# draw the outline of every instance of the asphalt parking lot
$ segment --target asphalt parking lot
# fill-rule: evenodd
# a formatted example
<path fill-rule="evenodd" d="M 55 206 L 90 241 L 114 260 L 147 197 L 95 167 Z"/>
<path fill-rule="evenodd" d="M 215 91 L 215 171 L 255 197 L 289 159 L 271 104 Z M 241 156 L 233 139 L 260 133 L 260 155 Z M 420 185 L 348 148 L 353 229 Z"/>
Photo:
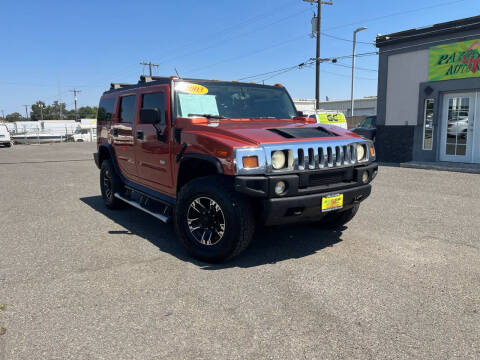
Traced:
<path fill-rule="evenodd" d="M 0 338 L 0 359 L 337 359 L 480 359 L 480 175 L 385 167 L 381 167 L 371 197 L 362 206 L 356 218 L 341 232 L 324 232 L 307 225 L 265 229 L 257 234 L 251 247 L 239 258 L 225 265 L 215 266 L 195 261 L 187 257 L 177 242 L 172 228 L 135 209 L 113 212 L 105 209 L 99 196 L 98 173 L 91 156 L 95 148 L 92 144 L 59 144 L 0 148 L 0 326 L 5 332 Z"/>

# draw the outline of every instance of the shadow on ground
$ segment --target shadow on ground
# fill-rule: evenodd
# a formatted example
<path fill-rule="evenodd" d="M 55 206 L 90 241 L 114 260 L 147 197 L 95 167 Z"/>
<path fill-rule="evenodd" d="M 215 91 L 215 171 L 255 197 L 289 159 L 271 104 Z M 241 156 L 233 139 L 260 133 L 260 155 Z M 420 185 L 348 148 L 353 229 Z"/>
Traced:
<path fill-rule="evenodd" d="M 234 267 L 241 267 L 246 268 L 260 265 L 276 263 L 288 259 L 305 257 L 341 241 L 342 232 L 323 231 L 307 224 L 288 226 L 281 226 L 259 229 L 255 235 L 251 246 L 240 256 L 225 264 L 213 265 L 192 259 L 178 242 L 172 225 L 167 225 L 132 207 L 114 211 L 106 208 L 103 203 L 101 196 L 93 196 L 79 199 L 98 212 L 114 221 L 127 230 L 105 230 L 113 236 L 120 234 L 134 234 L 147 240 L 162 251 L 170 254 L 182 260 L 191 262 L 206 270 L 216 270 Z"/>

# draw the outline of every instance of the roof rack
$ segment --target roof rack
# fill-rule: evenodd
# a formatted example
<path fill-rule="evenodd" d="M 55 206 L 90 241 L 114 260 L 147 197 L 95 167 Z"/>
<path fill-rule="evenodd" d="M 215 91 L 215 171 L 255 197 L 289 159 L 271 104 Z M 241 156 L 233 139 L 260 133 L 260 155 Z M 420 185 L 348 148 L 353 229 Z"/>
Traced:
<path fill-rule="evenodd" d="M 123 87 L 130 86 L 131 86 L 135 84 L 119 83 L 111 83 L 110 86 L 110 90 L 119 89 Z"/>
<path fill-rule="evenodd" d="M 166 80 L 170 80 L 171 78 L 159 76 L 153 76 L 141 75 L 138 83 L 150 82 L 155 81 L 161 80 L 165 81 Z"/>

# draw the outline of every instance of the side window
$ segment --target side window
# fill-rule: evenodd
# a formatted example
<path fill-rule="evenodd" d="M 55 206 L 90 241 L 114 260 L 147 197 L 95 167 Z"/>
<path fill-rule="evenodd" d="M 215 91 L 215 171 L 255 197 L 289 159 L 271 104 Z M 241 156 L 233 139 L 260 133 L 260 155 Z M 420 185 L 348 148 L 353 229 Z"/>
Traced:
<path fill-rule="evenodd" d="M 165 97 L 164 93 L 160 92 L 158 93 L 148 93 L 143 95 L 142 98 L 142 103 L 141 108 L 144 109 L 155 109 L 155 108 L 159 110 L 161 114 L 164 114 L 165 108 Z M 166 117 L 162 116 L 162 124 L 166 123 L 165 122 L 165 118 Z"/>
<path fill-rule="evenodd" d="M 135 95 L 131 95 L 129 96 L 125 96 L 120 98 L 120 99 L 119 122 L 126 123 L 133 123 L 134 116 L 135 110 L 135 101 L 136 97 Z"/>
<path fill-rule="evenodd" d="M 97 120 L 99 122 L 108 122 L 112 120 L 112 115 L 114 111 L 115 100 L 117 100 L 114 98 L 104 98 L 106 99 L 101 99 L 98 109 Z"/>

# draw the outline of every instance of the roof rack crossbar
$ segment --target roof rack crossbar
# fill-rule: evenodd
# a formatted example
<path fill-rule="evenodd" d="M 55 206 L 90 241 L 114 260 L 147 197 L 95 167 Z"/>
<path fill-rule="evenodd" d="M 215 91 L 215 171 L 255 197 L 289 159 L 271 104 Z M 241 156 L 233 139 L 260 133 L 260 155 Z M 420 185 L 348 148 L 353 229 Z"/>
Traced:
<path fill-rule="evenodd" d="M 123 87 L 134 85 L 135 84 L 119 83 L 111 83 L 110 88 L 110 90 L 119 89 Z"/>
<path fill-rule="evenodd" d="M 161 80 L 169 80 L 170 78 L 159 76 L 153 76 L 141 75 L 139 81 L 139 83 L 149 82 Z"/>

